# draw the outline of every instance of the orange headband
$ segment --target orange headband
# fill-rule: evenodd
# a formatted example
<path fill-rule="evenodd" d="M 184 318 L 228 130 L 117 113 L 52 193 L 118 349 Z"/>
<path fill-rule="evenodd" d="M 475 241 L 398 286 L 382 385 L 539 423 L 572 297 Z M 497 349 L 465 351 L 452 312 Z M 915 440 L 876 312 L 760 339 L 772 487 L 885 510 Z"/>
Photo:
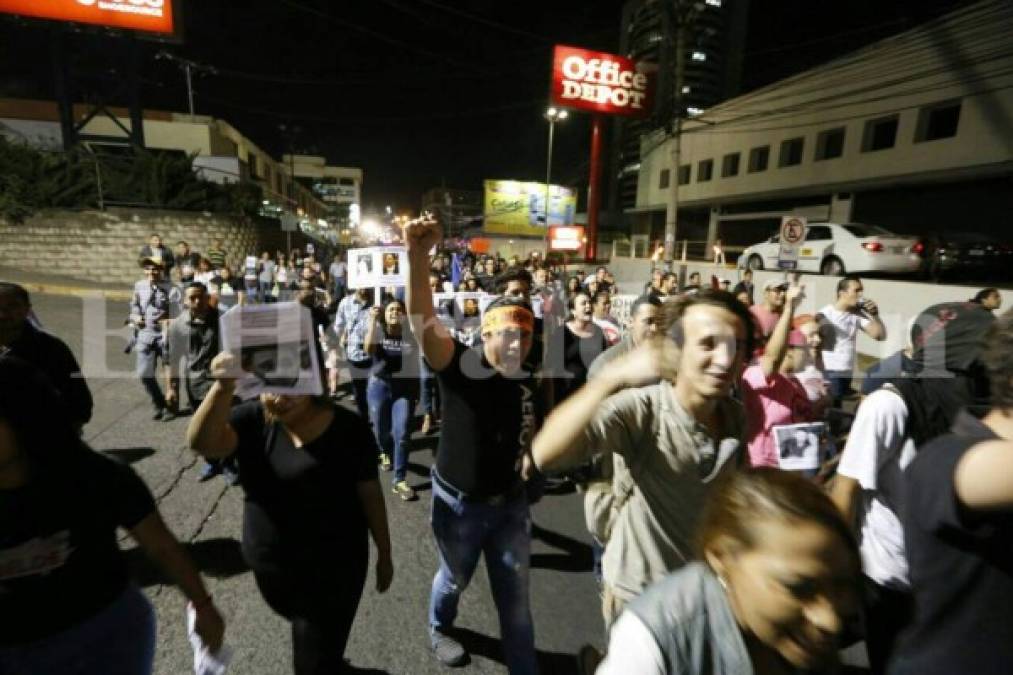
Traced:
<path fill-rule="evenodd" d="M 522 306 L 499 306 L 486 311 L 482 320 L 482 334 L 513 328 L 533 333 L 534 323 L 533 314 Z"/>

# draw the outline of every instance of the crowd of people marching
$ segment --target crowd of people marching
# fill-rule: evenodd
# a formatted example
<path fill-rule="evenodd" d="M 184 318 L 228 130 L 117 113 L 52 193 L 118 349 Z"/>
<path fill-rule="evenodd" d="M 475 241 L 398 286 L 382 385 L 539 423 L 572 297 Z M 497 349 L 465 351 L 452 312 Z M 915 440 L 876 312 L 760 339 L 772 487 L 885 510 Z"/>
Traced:
<path fill-rule="evenodd" d="M 607 267 L 570 275 L 536 255 L 506 260 L 448 247 L 437 223 L 422 220 L 405 225 L 407 277 L 404 287 L 349 290 L 346 256 L 307 249 L 231 257 L 218 240 L 202 255 L 180 241 L 173 252 L 155 234 L 139 254 L 142 271 L 128 311 L 136 370 L 157 421 L 191 410 L 185 442 L 205 460 L 201 481 L 220 475 L 245 493 L 241 548 L 265 603 L 291 624 L 295 674 L 344 673 L 344 652 L 368 575 L 372 540 L 376 591 L 383 593 L 396 575 L 380 472 L 389 473 L 391 492 L 406 503 L 418 500 L 407 471 L 413 432 L 440 435 L 432 471 L 431 524 L 437 550 L 426 625 L 434 657 L 447 667 L 464 665 L 469 655 L 454 633 L 459 600 L 484 556 L 498 615 L 505 662 L 512 675 L 538 673 L 529 589 L 531 503 L 540 500 L 547 480 L 578 484 L 592 541 L 607 652 L 588 646 L 576 655 L 580 672 L 617 675 L 839 672 L 839 650 L 863 640 L 873 674 L 1007 673 L 1013 658 L 1013 518 L 1013 312 L 998 316 L 1002 295 L 988 288 L 970 300 L 926 307 L 907 327 L 907 345 L 856 382 L 858 333 L 883 341 L 887 324 L 857 276 L 841 278 L 831 303 L 805 314 L 806 279 L 776 277 L 756 287 L 748 270 L 733 284 L 721 266 L 710 279 L 657 269 L 634 300 L 622 295 Z M 16 284 L 0 283 L 0 673 L 151 673 L 156 623 L 151 604 L 132 583 L 115 534 L 120 527 L 178 584 L 194 614 L 195 632 L 213 654 L 223 642 L 225 623 L 198 570 L 163 522 L 149 488 L 131 469 L 89 449 L 79 434 L 91 417 L 92 397 L 70 349 L 33 319 L 29 294 Z M 218 317 L 238 304 L 296 301 L 312 316 L 325 395 L 235 397 L 239 358 L 222 350 Z M 458 305 L 445 300 L 454 293 L 476 294 Z"/>

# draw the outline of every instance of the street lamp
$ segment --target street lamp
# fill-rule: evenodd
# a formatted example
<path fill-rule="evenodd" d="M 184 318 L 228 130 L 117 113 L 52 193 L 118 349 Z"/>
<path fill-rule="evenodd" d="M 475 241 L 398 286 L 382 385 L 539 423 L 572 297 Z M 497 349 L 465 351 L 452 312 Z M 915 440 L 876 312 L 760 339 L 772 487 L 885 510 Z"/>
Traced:
<path fill-rule="evenodd" d="M 553 143 L 554 137 L 554 127 L 556 122 L 565 120 L 568 116 L 568 111 L 564 109 L 558 109 L 554 107 L 549 107 L 544 114 L 545 119 L 549 122 L 546 176 L 545 199 L 545 233 L 544 237 L 547 245 L 548 237 L 551 172 Z"/>

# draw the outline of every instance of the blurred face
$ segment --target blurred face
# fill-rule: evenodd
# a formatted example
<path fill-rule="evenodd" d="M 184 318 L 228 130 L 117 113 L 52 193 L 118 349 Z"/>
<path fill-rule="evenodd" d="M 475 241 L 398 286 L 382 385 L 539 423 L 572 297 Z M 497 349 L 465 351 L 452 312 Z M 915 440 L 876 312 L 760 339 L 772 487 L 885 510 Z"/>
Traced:
<path fill-rule="evenodd" d="M 580 286 L 580 282 L 576 277 L 571 277 L 567 284 L 568 289 L 572 292 L 577 290 Z"/>
<path fill-rule="evenodd" d="M 156 235 L 152 235 L 149 241 L 150 246 L 152 249 L 161 247 L 162 244 L 160 236 Z"/>
<path fill-rule="evenodd" d="M 466 317 L 474 317 L 480 314 L 478 302 L 472 298 L 466 298 L 463 303 L 463 315 Z"/>
<path fill-rule="evenodd" d="M 786 295 L 786 289 L 782 287 L 767 289 L 764 293 L 765 301 L 769 309 L 779 312 L 784 307 Z"/>
<path fill-rule="evenodd" d="M 597 280 L 600 282 L 604 282 L 606 279 L 607 271 L 603 268 L 599 268 L 596 273 Z"/>
<path fill-rule="evenodd" d="M 574 301 L 573 312 L 574 319 L 582 321 L 590 321 L 592 317 L 592 307 L 590 299 L 585 295 L 582 294 L 577 296 Z"/>
<path fill-rule="evenodd" d="M 314 307 L 315 289 L 311 282 L 304 280 L 299 283 L 296 301 L 307 307 Z"/>
<path fill-rule="evenodd" d="M 478 288 L 477 280 L 473 278 L 468 278 L 465 283 L 466 288 L 470 291 L 476 291 Z"/>
<path fill-rule="evenodd" d="M 487 275 L 492 275 L 495 271 L 495 262 L 492 260 L 486 260 L 484 264 L 484 268 Z"/>
<path fill-rule="evenodd" d="M 315 273 L 313 269 L 308 267 L 304 267 L 301 272 L 301 275 L 304 280 L 308 280 L 312 281 L 315 277 Z"/>
<path fill-rule="evenodd" d="M 159 281 L 161 277 L 161 270 L 157 266 L 149 265 L 144 267 L 144 274 L 146 279 L 153 282 Z"/>
<path fill-rule="evenodd" d="M 261 395 L 260 399 L 266 411 L 284 424 L 290 424 L 307 414 L 312 408 L 313 403 L 310 396 L 294 396 L 266 393 Z"/>
<path fill-rule="evenodd" d="M 797 519 L 789 521 L 773 521 L 760 524 L 754 534 L 757 544 L 754 548 L 723 553 L 707 552 L 707 560 L 726 584 L 728 597 L 738 624 L 746 636 L 750 635 L 794 666 L 804 670 L 817 669 L 830 664 L 836 655 L 839 639 L 847 621 L 858 609 L 856 561 L 839 536 L 822 525 Z"/>
<path fill-rule="evenodd" d="M 747 282 L 751 282 L 753 277 L 752 270 L 748 269 L 746 270 L 745 270 L 742 276 L 743 280 Z"/>
<path fill-rule="evenodd" d="M 30 310 L 30 305 L 19 298 L 13 293 L 5 292 L 0 294 L 0 342 L 5 344 L 20 335 Z"/>
<path fill-rule="evenodd" d="M 687 309 L 681 320 L 684 341 L 679 360 L 677 386 L 684 394 L 697 398 L 708 399 L 726 396 L 741 373 L 745 348 L 745 328 L 739 318 L 724 308 L 706 305 L 694 305 Z"/>
<path fill-rule="evenodd" d="M 384 266 L 388 269 L 392 269 L 396 264 L 396 256 L 389 254 L 385 254 L 384 259 Z"/>
<path fill-rule="evenodd" d="M 513 328 L 497 331 L 493 331 L 483 334 L 483 348 L 485 357 L 498 372 L 505 375 L 511 375 L 519 371 L 532 346 L 532 336 L 531 332 Z"/>
<path fill-rule="evenodd" d="M 838 294 L 838 302 L 844 310 L 856 308 L 864 292 L 864 288 L 860 281 L 852 281 L 848 282 L 847 289 Z"/>
<path fill-rule="evenodd" d="M 198 269 L 202 272 L 206 272 L 210 271 L 210 264 L 208 260 L 202 258 L 198 263 Z"/>
<path fill-rule="evenodd" d="M 611 299 L 607 296 L 600 296 L 594 305 L 594 311 L 593 313 L 596 318 L 604 318 L 608 316 L 611 310 Z"/>
<path fill-rule="evenodd" d="M 689 278 L 690 284 L 695 285 L 700 285 L 700 275 L 697 273 L 692 273 Z"/>
<path fill-rule="evenodd" d="M 661 283 L 660 287 L 661 291 L 667 294 L 673 293 L 677 285 L 677 279 L 673 274 L 672 276 L 664 277 Z"/>
<path fill-rule="evenodd" d="M 645 302 L 639 306 L 631 321 L 630 334 L 634 345 L 639 345 L 645 340 L 655 337 L 658 333 L 660 328 L 659 315 L 660 308 L 654 306 Z"/>
<path fill-rule="evenodd" d="M 400 327 L 405 313 L 404 308 L 399 302 L 391 302 L 386 306 L 384 313 L 384 320 L 388 328 Z"/>
<path fill-rule="evenodd" d="M 736 295 L 736 299 L 742 304 L 746 306 L 750 305 L 748 292 L 743 290 Z"/>
<path fill-rule="evenodd" d="M 431 275 L 429 278 L 429 285 L 431 290 L 435 293 L 442 292 L 441 283 L 439 277 Z"/>
<path fill-rule="evenodd" d="M 536 269 L 533 275 L 536 286 L 545 286 L 548 282 L 547 273 L 545 269 Z"/>
<path fill-rule="evenodd" d="M 520 298 L 521 299 L 528 300 L 530 296 L 530 289 L 528 285 L 525 281 L 517 280 L 513 280 L 508 283 L 503 294 L 506 297 Z"/>
<path fill-rule="evenodd" d="M 185 307 L 194 315 L 198 317 L 202 317 L 207 313 L 208 307 L 208 301 L 207 294 L 202 290 L 198 288 L 189 288 L 185 290 L 184 301 Z"/>
<path fill-rule="evenodd" d="M 982 302 L 982 306 L 986 309 L 994 311 L 1000 309 L 1002 304 L 1002 300 L 1001 296 L 998 292 L 994 292 L 985 297 Z"/>
<path fill-rule="evenodd" d="M 184 243 L 180 243 L 178 247 L 178 251 L 179 251 L 181 255 L 185 256 L 189 254 L 189 250 L 190 250 L 188 245 Z"/>

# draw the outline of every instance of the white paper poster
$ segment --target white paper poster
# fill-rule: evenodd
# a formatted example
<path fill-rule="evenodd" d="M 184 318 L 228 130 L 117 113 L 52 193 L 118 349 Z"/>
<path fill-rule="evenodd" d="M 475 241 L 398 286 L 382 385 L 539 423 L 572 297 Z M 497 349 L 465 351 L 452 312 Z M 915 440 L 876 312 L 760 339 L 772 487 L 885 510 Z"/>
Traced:
<path fill-rule="evenodd" d="M 825 424 L 821 422 L 786 425 L 779 425 L 772 427 L 779 455 L 779 465 L 782 470 L 805 471 L 819 469 L 821 459 L 820 451 L 825 430 Z"/>
<path fill-rule="evenodd" d="M 350 249 L 347 254 L 348 270 L 348 288 L 400 287 L 407 285 L 407 256 L 405 247 L 395 246 Z"/>
<path fill-rule="evenodd" d="M 238 356 L 245 375 L 236 382 L 236 395 L 246 400 L 265 392 L 294 395 L 321 395 L 323 390 L 310 310 L 295 301 L 254 305 L 236 306 L 220 317 L 222 349 Z"/>

